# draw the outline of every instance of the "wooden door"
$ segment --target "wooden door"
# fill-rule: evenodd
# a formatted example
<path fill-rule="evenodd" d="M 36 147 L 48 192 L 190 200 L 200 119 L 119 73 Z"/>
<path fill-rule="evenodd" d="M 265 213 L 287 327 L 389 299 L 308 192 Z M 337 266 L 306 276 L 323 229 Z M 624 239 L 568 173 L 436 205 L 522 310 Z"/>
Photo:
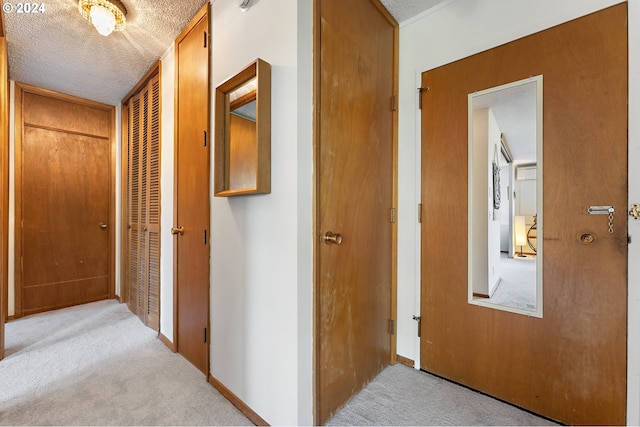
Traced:
<path fill-rule="evenodd" d="M 159 300 L 160 282 L 159 278 L 160 244 L 159 224 L 160 202 L 160 94 L 159 76 L 157 73 L 138 93 L 130 98 L 123 110 L 127 115 L 123 125 L 127 130 L 127 140 L 124 146 L 125 156 L 125 214 L 127 226 L 125 245 L 125 277 L 126 301 L 131 311 L 137 315 L 146 325 L 155 330 L 159 330 Z"/>
<path fill-rule="evenodd" d="M 4 324 L 6 320 L 6 315 L 8 283 L 8 210 L 9 206 L 8 199 L 9 186 L 8 182 L 9 174 L 9 165 L 8 161 L 9 153 L 9 103 L 7 49 L 6 41 L 2 25 L 2 13 L 0 10 L 0 361 L 4 356 Z"/>
<path fill-rule="evenodd" d="M 392 270 L 394 187 L 394 113 L 392 109 L 392 98 L 395 92 L 395 73 L 396 25 L 379 3 L 366 0 L 343 2 L 318 0 L 320 25 L 319 44 L 320 51 L 317 97 L 318 130 L 317 149 L 317 291 L 317 422 L 324 423 L 344 404 L 390 363 L 393 353 Z M 322 237 L 331 232 L 341 234 L 341 244 L 326 242 Z"/>
<path fill-rule="evenodd" d="M 422 293 L 421 368 L 566 424 L 624 424 L 626 403 L 627 223 L 627 21 L 626 4 L 621 4 L 424 73 L 422 103 L 422 200 L 425 211 L 422 226 Z M 543 78 L 543 318 L 538 318 L 467 304 L 467 94 L 540 74 Z M 607 217 L 586 215 L 589 205 L 615 205 L 613 233 L 609 233 Z M 597 237 L 595 244 L 583 245 L 577 237 L 586 230 Z"/>
<path fill-rule="evenodd" d="M 181 231 L 175 230 L 175 275 L 177 294 L 177 350 L 188 360 L 204 373 L 208 373 L 209 355 L 208 332 L 209 310 L 209 220 L 210 144 L 208 139 L 209 131 L 209 5 L 208 1 L 176 41 L 177 85 L 176 125 L 177 129 L 175 176 L 175 228 Z"/>
<path fill-rule="evenodd" d="M 113 295 L 113 169 L 113 107 L 19 85 L 16 154 L 17 174 L 17 213 L 16 252 L 21 262 L 16 262 L 16 314 L 23 315 L 108 298 Z"/>

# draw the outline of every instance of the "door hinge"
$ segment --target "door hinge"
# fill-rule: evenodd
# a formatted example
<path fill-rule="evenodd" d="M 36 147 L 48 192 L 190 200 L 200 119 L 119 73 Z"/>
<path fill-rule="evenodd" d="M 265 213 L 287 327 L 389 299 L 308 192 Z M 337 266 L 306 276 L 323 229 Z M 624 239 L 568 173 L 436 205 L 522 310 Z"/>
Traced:
<path fill-rule="evenodd" d="M 395 208 L 391 208 L 390 211 L 390 222 L 392 223 L 396 223 L 396 210 Z"/>
<path fill-rule="evenodd" d="M 398 99 L 397 95 L 393 95 L 391 98 L 391 111 L 397 111 L 398 107 Z"/>
<path fill-rule="evenodd" d="M 203 230 L 203 245 L 206 245 L 207 243 L 207 230 L 205 230 L 207 229 Z"/>
<path fill-rule="evenodd" d="M 203 131 L 203 146 L 207 147 L 207 131 L 205 131 L 207 130 Z"/>
<path fill-rule="evenodd" d="M 417 90 L 419 94 L 419 109 L 422 109 L 422 93 L 424 92 L 428 92 L 430 89 L 430 87 L 418 87 Z"/>
<path fill-rule="evenodd" d="M 422 203 L 418 204 L 418 223 L 422 223 Z"/>
<path fill-rule="evenodd" d="M 204 331 L 204 343 L 207 343 L 207 329 L 205 326 Z"/>
<path fill-rule="evenodd" d="M 389 331 L 390 335 L 395 335 L 395 320 L 393 319 L 389 319 Z"/>
<path fill-rule="evenodd" d="M 205 30 L 204 35 L 204 42 L 203 47 L 206 48 L 207 48 L 208 40 L 208 34 Z"/>
<path fill-rule="evenodd" d="M 420 337 L 421 337 L 421 318 L 422 317 L 413 315 L 413 320 L 417 321 L 417 336 Z"/>

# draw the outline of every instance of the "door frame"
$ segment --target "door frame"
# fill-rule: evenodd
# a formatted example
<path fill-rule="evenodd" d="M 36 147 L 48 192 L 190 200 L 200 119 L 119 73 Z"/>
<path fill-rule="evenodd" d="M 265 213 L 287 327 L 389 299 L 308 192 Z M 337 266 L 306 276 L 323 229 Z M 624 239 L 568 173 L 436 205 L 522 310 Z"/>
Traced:
<path fill-rule="evenodd" d="M 177 170 L 179 159 L 178 147 L 179 129 L 179 64 L 179 53 L 178 44 L 204 19 L 209 20 L 209 33 L 207 38 L 208 56 L 207 97 L 207 128 L 206 132 L 209 145 L 211 145 L 211 75 L 211 3 L 207 1 L 176 38 L 173 45 L 174 55 L 174 132 L 174 160 L 173 177 L 174 181 L 173 200 L 173 221 L 175 225 L 178 217 L 178 188 L 177 181 L 178 177 Z M 173 235 L 173 332 L 171 351 L 180 352 L 178 342 L 178 322 L 179 312 L 178 289 L 178 249 Z M 210 376 L 211 360 L 211 344 L 210 335 L 211 306 L 210 295 L 211 281 L 210 277 L 211 267 L 209 262 L 209 277 L 207 305 L 207 361 L 206 376 Z M 211 186 L 209 182 L 209 189 L 207 193 L 209 206 L 209 220 L 207 226 L 210 235 L 211 216 Z M 211 178 L 211 162 L 209 159 L 208 167 Z M 209 249 L 209 259 L 212 253 Z"/>
<path fill-rule="evenodd" d="M 5 76 L 0 81 L 0 203 L 0 284 L 0 360 L 4 359 L 5 330 L 4 325 L 6 321 L 8 306 L 8 221 L 9 201 L 8 197 L 9 189 L 9 93 L 7 45 L 5 36 L 3 13 L 0 9 L 0 76 Z"/>
<path fill-rule="evenodd" d="M 14 176 L 15 194 L 15 213 L 16 224 L 22 217 L 22 143 L 24 131 L 23 110 L 23 94 L 28 93 L 47 97 L 105 111 L 110 114 L 109 145 L 109 208 L 108 217 L 109 245 L 108 254 L 109 258 L 108 300 L 115 297 L 115 270 L 116 256 L 115 251 L 116 227 L 116 168 L 115 107 L 113 106 L 21 83 L 15 82 L 15 149 L 15 172 Z M 20 262 L 15 262 L 14 290 L 15 300 L 14 318 L 19 318 L 23 316 L 22 299 L 22 275 Z M 14 253 L 17 260 L 22 252 L 22 227 L 15 227 Z"/>
<path fill-rule="evenodd" d="M 627 217 L 630 240 L 628 247 L 628 267 L 627 286 L 628 290 L 627 327 L 627 425 L 638 425 L 640 421 L 640 341 L 637 337 L 640 333 L 640 265 L 636 262 L 640 257 L 640 222 Z M 628 19 L 628 91 L 628 200 L 628 205 L 640 203 L 640 170 L 638 166 L 640 162 L 640 125 L 637 120 L 630 119 L 640 115 L 640 59 L 640 24 L 637 19 Z M 640 13 L 640 0 L 627 0 L 628 17 L 637 17 Z"/>
<path fill-rule="evenodd" d="M 320 344 L 320 280 L 319 255 L 321 242 L 320 218 L 320 185 L 318 168 L 320 156 L 320 110 L 317 100 L 320 94 L 321 64 L 320 58 L 321 48 L 320 32 L 321 24 L 320 4 L 322 0 L 313 0 L 313 96 L 314 100 L 313 113 L 313 224 L 313 293 L 313 358 L 312 363 L 314 368 L 313 379 L 313 416 L 314 424 L 318 425 L 320 418 L 319 408 L 320 404 L 320 368 L 319 364 Z M 390 364 L 395 364 L 397 360 L 397 243 L 398 228 L 397 219 L 398 195 L 398 107 L 399 69 L 399 26 L 396 20 L 386 9 L 379 0 L 369 0 L 387 19 L 394 26 L 393 79 L 393 87 L 394 99 L 390 100 L 392 112 L 392 204 L 390 208 L 394 210 L 395 216 L 391 224 L 391 255 L 390 316 L 394 324 L 394 330 L 390 337 Z"/>

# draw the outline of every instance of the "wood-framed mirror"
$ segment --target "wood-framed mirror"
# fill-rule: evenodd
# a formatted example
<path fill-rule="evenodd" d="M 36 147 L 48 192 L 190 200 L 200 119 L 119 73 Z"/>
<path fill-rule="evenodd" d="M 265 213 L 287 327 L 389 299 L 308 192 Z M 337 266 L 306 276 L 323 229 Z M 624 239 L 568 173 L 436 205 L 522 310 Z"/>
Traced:
<path fill-rule="evenodd" d="M 253 194 L 263 194 L 270 193 L 270 153 L 271 89 L 270 64 L 261 59 L 258 59 L 216 88 L 215 121 L 214 195 L 222 197 Z"/>

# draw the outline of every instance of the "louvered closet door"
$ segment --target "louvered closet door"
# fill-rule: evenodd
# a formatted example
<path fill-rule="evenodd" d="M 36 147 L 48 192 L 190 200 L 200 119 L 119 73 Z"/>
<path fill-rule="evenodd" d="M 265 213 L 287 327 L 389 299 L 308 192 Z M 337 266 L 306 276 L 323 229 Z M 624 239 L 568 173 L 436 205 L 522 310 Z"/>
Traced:
<path fill-rule="evenodd" d="M 146 194 L 145 239 L 146 263 L 145 279 L 143 284 L 145 296 L 144 302 L 145 324 L 157 330 L 159 327 L 159 298 L 160 280 L 159 276 L 160 244 L 160 236 L 159 232 L 160 224 L 160 108 L 159 77 L 157 76 L 149 83 L 149 98 L 147 115 L 148 137 L 146 147 Z"/>
<path fill-rule="evenodd" d="M 127 302 L 131 311 L 135 313 L 148 326 L 156 330 L 159 328 L 159 267 L 160 245 L 159 229 L 160 199 L 159 179 L 160 157 L 160 108 L 159 79 L 156 75 L 141 92 L 130 99 L 129 104 L 128 131 L 127 200 L 126 210 L 127 220 L 127 286 L 128 292 Z"/>
<path fill-rule="evenodd" d="M 126 211 L 127 217 L 127 274 L 126 279 L 127 303 L 131 311 L 137 315 L 140 311 L 140 292 L 139 285 L 141 278 L 139 269 L 140 263 L 140 244 L 141 240 L 140 217 L 140 96 L 136 95 L 129 101 L 129 128 L 127 176 L 127 207 Z"/>

